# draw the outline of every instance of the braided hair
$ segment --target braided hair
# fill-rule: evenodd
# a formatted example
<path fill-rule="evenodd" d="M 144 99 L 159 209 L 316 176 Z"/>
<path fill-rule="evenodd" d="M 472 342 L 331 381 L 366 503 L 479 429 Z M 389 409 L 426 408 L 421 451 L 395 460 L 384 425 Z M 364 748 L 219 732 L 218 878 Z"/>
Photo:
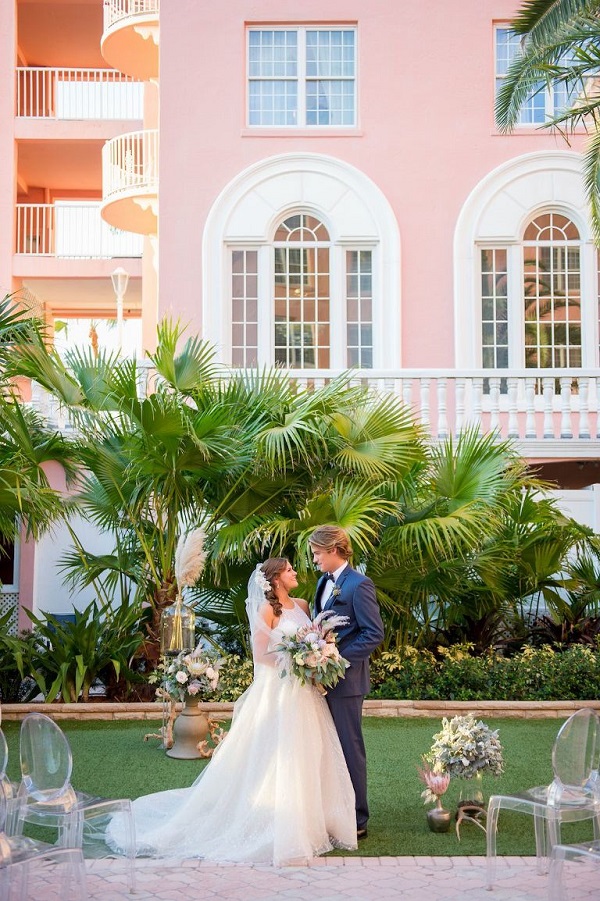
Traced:
<path fill-rule="evenodd" d="M 283 608 L 281 603 L 277 597 L 275 591 L 274 581 L 280 573 L 284 571 L 289 562 L 286 558 L 280 557 L 274 557 L 266 560 L 261 566 L 261 570 L 270 584 L 270 588 L 265 591 L 265 598 L 273 608 L 273 612 L 276 617 L 280 617 L 282 613 Z"/>

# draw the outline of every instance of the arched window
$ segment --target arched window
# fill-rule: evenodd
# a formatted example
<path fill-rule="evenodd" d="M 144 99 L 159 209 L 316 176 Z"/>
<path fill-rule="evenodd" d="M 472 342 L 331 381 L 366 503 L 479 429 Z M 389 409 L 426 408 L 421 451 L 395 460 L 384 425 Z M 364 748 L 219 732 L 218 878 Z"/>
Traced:
<path fill-rule="evenodd" d="M 374 353 L 373 326 L 373 250 L 369 248 L 343 248 L 335 245 L 324 222 L 312 213 L 299 212 L 286 216 L 277 224 L 271 245 L 256 249 L 231 249 L 231 360 L 234 367 L 249 367 L 267 362 L 289 369 L 372 368 Z M 270 284 L 268 295 L 269 310 L 265 309 L 265 276 L 268 271 Z M 265 253 L 271 253 L 267 269 Z"/>
<path fill-rule="evenodd" d="M 208 216 L 203 241 L 202 323 L 204 337 L 216 346 L 223 361 L 236 367 L 272 366 L 305 371 L 350 368 L 391 368 L 401 365 L 400 291 L 400 240 L 397 223 L 386 197 L 362 172 L 339 160 L 314 153 L 290 153 L 259 161 L 234 178 L 221 192 Z"/>
<path fill-rule="evenodd" d="M 581 254 L 579 233 L 574 223 L 565 216 L 554 212 L 549 212 L 532 220 L 525 230 L 523 244 L 523 303 L 525 366 L 529 368 L 581 367 L 582 357 L 581 330 Z"/>
<path fill-rule="evenodd" d="M 458 367 L 496 369 L 595 369 L 599 364 L 599 277 L 598 252 L 593 241 L 581 174 L 581 156 L 569 151 L 547 151 L 526 154 L 507 162 L 491 172 L 472 190 L 458 218 L 455 239 L 456 358 Z"/>
<path fill-rule="evenodd" d="M 301 213 L 287 218 L 277 228 L 274 238 L 274 283 L 273 287 L 274 305 L 274 362 L 288 368 L 330 368 L 330 239 L 325 225 L 313 216 Z"/>

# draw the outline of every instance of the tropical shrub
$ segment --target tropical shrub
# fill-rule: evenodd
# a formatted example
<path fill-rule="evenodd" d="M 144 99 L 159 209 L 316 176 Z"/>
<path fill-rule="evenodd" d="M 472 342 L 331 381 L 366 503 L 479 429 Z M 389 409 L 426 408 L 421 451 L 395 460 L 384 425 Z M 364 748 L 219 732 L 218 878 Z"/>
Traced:
<path fill-rule="evenodd" d="M 64 702 L 88 701 L 91 686 L 98 679 L 108 686 L 123 679 L 127 682 L 143 680 L 132 669 L 133 656 L 143 643 L 143 634 L 140 628 L 140 607 L 123 605 L 115 609 L 99 605 L 94 601 L 81 612 L 74 610 L 74 621 L 61 621 L 48 612 L 39 617 L 27 611 L 34 625 L 33 637 L 28 644 L 28 653 L 24 663 L 25 674 L 32 676 L 47 703 L 59 699 Z"/>
<path fill-rule="evenodd" d="M 11 615 L 10 611 L 0 616 L 0 701 L 7 703 L 14 703 L 29 700 L 31 695 L 37 693 L 38 689 L 33 679 L 28 678 L 28 669 L 26 661 L 29 657 L 34 639 L 32 633 L 25 632 L 18 636 L 14 636 L 9 633 Z"/>
<path fill-rule="evenodd" d="M 226 658 L 226 662 L 220 671 L 219 683 L 215 697 L 217 701 L 236 701 L 241 695 L 250 685 L 253 679 L 253 663 L 251 659 L 242 657 L 238 655 L 231 655 Z"/>
<path fill-rule="evenodd" d="M 385 652 L 375 659 L 372 666 L 372 698 L 419 700 L 495 700 L 506 701 L 591 700 L 600 697 L 600 643 L 594 648 L 578 645 L 563 648 L 546 645 L 540 648 L 528 647 L 511 657 L 505 657 L 491 651 L 481 656 L 473 656 L 469 647 L 463 645 L 448 649 L 438 659 L 429 652 L 411 648 L 398 652 Z"/>

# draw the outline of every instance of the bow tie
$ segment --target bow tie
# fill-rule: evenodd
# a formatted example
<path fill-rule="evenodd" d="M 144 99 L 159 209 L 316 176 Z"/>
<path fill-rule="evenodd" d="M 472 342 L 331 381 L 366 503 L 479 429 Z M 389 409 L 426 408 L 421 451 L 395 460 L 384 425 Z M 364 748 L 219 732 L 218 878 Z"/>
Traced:
<path fill-rule="evenodd" d="M 334 573 L 329 572 L 325 574 L 327 580 L 330 580 L 335 583 L 335 578 L 333 574 Z"/>

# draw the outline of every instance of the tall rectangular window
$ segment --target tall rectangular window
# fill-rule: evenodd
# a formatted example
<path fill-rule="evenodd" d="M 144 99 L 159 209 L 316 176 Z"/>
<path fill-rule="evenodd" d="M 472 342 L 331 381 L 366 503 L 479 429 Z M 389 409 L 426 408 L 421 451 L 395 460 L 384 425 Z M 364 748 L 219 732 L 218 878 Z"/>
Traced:
<path fill-rule="evenodd" d="M 481 316 L 482 338 L 482 368 L 499 369 L 508 369 L 508 309 L 507 286 L 507 250 L 500 248 L 481 249 Z"/>
<path fill-rule="evenodd" d="M 248 29 L 248 125 L 253 126 L 288 127 L 344 127 L 356 125 L 356 29 L 352 27 L 329 29 L 313 27 L 292 28 Z"/>
<path fill-rule="evenodd" d="M 256 366 L 258 361 L 258 295 L 257 250 L 233 250 L 232 257 L 231 308 L 232 312 L 232 363 L 234 367 L 247 368 Z"/>
<path fill-rule="evenodd" d="M 372 252 L 367 250 L 348 250 L 346 254 L 346 297 L 347 319 L 347 363 L 348 367 L 373 368 L 373 315 L 372 308 L 373 296 L 372 273 Z"/>

